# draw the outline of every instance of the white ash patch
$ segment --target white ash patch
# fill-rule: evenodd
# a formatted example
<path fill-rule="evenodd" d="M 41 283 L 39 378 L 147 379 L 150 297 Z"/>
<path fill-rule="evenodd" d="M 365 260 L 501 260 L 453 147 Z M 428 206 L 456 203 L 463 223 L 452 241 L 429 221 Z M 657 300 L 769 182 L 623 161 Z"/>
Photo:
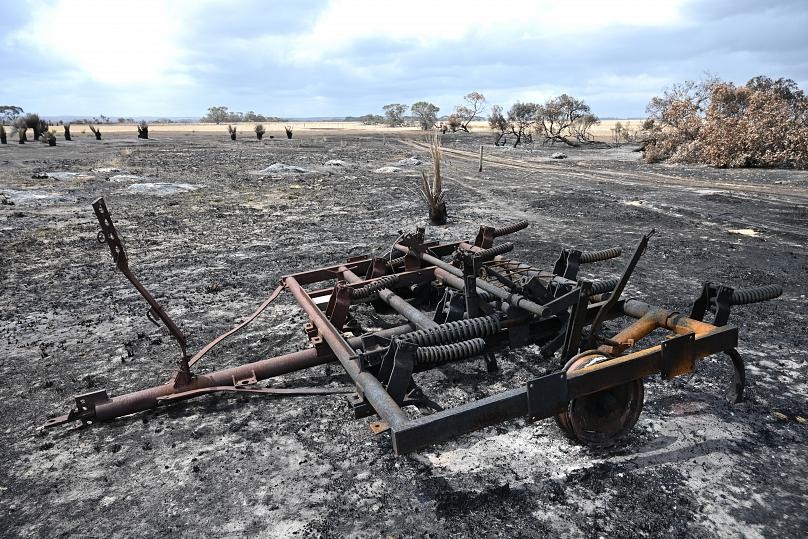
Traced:
<path fill-rule="evenodd" d="M 726 231 L 732 234 L 736 234 L 745 236 L 750 237 L 759 237 L 761 236 L 760 232 L 754 229 L 748 228 L 746 229 L 729 229 Z"/>
<path fill-rule="evenodd" d="M 199 189 L 201 186 L 184 183 L 173 183 L 151 182 L 145 183 L 136 183 L 127 187 L 126 191 L 131 194 L 138 194 L 160 196 L 166 196 L 189 192 Z"/>
<path fill-rule="evenodd" d="M 373 171 L 374 173 L 385 174 L 389 174 L 396 173 L 401 171 L 401 168 L 393 166 L 384 166 L 386 167 L 381 167 Z"/>
<path fill-rule="evenodd" d="M 343 160 L 336 159 L 332 159 L 325 162 L 323 166 L 334 167 L 346 167 L 351 165 L 347 162 Z"/>
<path fill-rule="evenodd" d="M 111 176 L 107 178 L 108 181 L 118 183 L 138 182 L 142 182 L 146 181 L 146 183 L 151 182 L 151 179 L 141 176 L 134 175 L 128 174 L 117 174 Z"/>
<path fill-rule="evenodd" d="M 257 174 L 267 174 L 276 173 L 285 174 L 292 173 L 296 174 L 309 173 L 313 172 L 313 171 L 300 167 L 292 165 L 288 165 L 283 163 L 275 163 L 261 170 L 254 172 Z"/>
<path fill-rule="evenodd" d="M 72 172 L 59 171 L 57 172 L 47 172 L 47 177 L 60 181 L 66 181 L 78 179 L 95 179 L 94 176 L 82 173 Z"/>
<path fill-rule="evenodd" d="M 402 159 L 395 163 L 395 166 L 400 167 L 408 167 L 420 165 L 422 162 L 414 156 L 410 156 L 412 157 Z"/>
<path fill-rule="evenodd" d="M 39 190 L 24 190 L 4 189 L 0 193 L 6 201 L 5 205 L 18 204 L 26 204 L 33 203 L 38 204 L 42 203 L 47 204 L 54 203 L 75 201 L 75 199 L 69 199 L 64 193 Z"/>

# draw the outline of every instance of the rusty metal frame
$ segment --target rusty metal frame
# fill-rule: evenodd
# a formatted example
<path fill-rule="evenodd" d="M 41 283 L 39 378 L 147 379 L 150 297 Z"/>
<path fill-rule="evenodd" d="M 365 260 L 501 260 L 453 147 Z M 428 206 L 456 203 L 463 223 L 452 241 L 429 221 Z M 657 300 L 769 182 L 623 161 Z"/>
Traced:
<path fill-rule="evenodd" d="M 102 229 L 98 236 L 109 245 L 114 262 L 149 303 L 152 317 L 159 317 L 183 350 L 178 373 L 166 384 L 110 398 L 104 390 L 76 396 L 76 409 L 46 422 L 47 428 L 78 420 L 90 424 L 213 393 L 239 393 L 284 396 L 301 396 L 351 392 L 349 403 L 356 417 L 379 416 L 370 426 L 374 434 L 389 432 L 395 453 L 403 454 L 505 420 L 524 417 L 532 421 L 555 416 L 574 400 L 660 373 L 664 380 L 694 371 L 698 360 L 723 351 L 729 355 L 736 369 L 735 396 L 739 399 L 743 388 L 743 364 L 737 352 L 738 330 L 726 323 L 728 305 L 770 299 L 782 293 L 777 287 L 746 292 L 706 286 L 689 317 L 619 295 L 646 248 L 651 235 L 644 236 L 620 279 L 593 281 L 577 279 L 578 266 L 619 256 L 620 249 L 586 252 L 566 248 L 550 273 L 504 256 L 514 245 L 493 245 L 494 239 L 526 228 L 526 222 L 499 229 L 482 226 L 475 240 L 447 243 L 425 242 L 423 228 L 399 238 L 386 257 L 356 256 L 345 262 L 283 276 L 279 286 L 246 320 L 205 345 L 190 360 L 186 354 L 185 336 L 129 269 L 127 256 L 102 198 L 92 203 Z M 520 387 L 445 410 L 424 395 L 416 383 L 416 373 L 447 363 L 483 355 L 490 370 L 496 368 L 495 353 L 505 347 L 519 347 L 529 343 L 540 344 L 552 354 L 559 350 L 563 362 L 578 352 L 603 354 L 602 360 L 571 372 L 559 368 Z M 191 370 L 204 355 L 259 316 L 283 292 L 287 290 L 310 320 L 304 329 L 312 347 L 300 351 L 202 375 Z M 256 385 L 263 380 L 337 360 L 353 384 L 353 388 L 314 388 L 280 389 Z M 390 329 L 349 337 L 348 332 L 354 305 L 368 302 L 377 307 L 383 304 L 404 318 L 401 324 Z M 634 322 L 610 337 L 599 334 L 602 321 L 628 317 Z M 642 348 L 636 344 L 660 327 L 673 337 Z M 410 404 L 435 411 L 412 419 L 403 409 Z M 711 310 L 720 323 L 711 324 L 701 320 Z"/>

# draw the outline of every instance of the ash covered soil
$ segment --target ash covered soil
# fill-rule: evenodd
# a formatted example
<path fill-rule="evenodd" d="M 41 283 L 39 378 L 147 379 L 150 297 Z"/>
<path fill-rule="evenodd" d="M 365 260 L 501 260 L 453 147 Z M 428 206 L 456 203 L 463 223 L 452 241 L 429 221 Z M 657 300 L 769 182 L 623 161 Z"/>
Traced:
<path fill-rule="evenodd" d="M 111 396 L 163 383 L 171 374 L 179 351 L 167 334 L 144 319 L 146 304 L 113 265 L 107 246 L 96 242 L 97 222 L 89 204 L 103 195 L 127 249 L 131 267 L 186 332 L 193 351 L 252 312 L 286 273 L 331 264 L 362 253 L 383 254 L 400 233 L 427 223 L 415 186 L 429 154 L 421 139 L 308 133 L 291 140 L 226 140 L 226 136 L 193 135 L 145 141 L 127 139 L 60 141 L 55 149 L 38 144 L 0 146 L 0 397 L 3 403 L 0 454 L 0 536 L 151 536 L 170 531 L 185 536 L 699 536 L 804 537 L 808 532 L 806 361 L 808 313 L 808 172 L 643 165 L 629 149 L 571 150 L 564 162 L 548 159 L 558 148 L 493 148 L 486 137 L 446 135 L 444 169 L 450 224 L 426 229 L 430 239 L 451 240 L 473 237 L 480 223 L 503 225 L 526 218 L 532 226 L 514 235 L 514 257 L 549 270 L 562 245 L 591 250 L 619 246 L 628 252 L 651 227 L 658 230 L 624 295 L 687 313 L 704 280 L 741 287 L 780 283 L 785 293 L 776 301 L 734 308 L 730 321 L 740 328 L 740 351 L 747 362 L 747 400 L 732 407 L 723 399 L 732 371 L 724 356 L 704 359 L 694 374 L 669 381 L 647 379 L 645 406 L 637 426 L 620 445 L 608 452 L 594 451 L 566 440 L 552 420 L 506 422 L 406 456 L 394 457 L 388 436 L 373 436 L 368 427 L 372 419 L 352 420 L 344 395 L 292 398 L 210 396 L 103 424 L 41 431 L 39 425 L 71 408 L 73 395 L 106 387 Z M 514 387 L 554 367 L 529 348 L 502 353 L 498 373 L 488 374 L 479 359 L 421 376 L 421 387 L 441 404 L 454 405 Z M 202 361 L 203 372 L 305 348 L 304 317 L 287 294 L 271 305 L 262 317 Z M 270 381 L 274 386 L 343 386 L 349 381 L 335 363 Z M 618 277 L 625 257 L 583 269 L 584 277 Z M 395 324 L 393 317 L 368 320 L 368 330 Z M 489 161 L 478 174 L 476 156 L 482 142 Z"/>

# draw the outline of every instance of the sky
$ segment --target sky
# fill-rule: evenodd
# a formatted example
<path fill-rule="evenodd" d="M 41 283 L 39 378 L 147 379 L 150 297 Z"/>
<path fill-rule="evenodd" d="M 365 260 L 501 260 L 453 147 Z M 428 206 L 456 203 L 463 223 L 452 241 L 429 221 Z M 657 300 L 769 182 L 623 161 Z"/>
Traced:
<path fill-rule="evenodd" d="M 564 92 L 585 100 L 600 117 L 643 117 L 648 100 L 675 82 L 702 78 L 706 72 L 739 84 L 759 74 L 790 78 L 808 91 L 808 0 L 625 0 L 621 1 L 593 0 L 341 0 L 299 1 L 279 0 L 0 0 L 0 105 L 16 105 L 41 115 L 202 117 L 210 106 L 227 106 L 231 110 L 292 118 L 357 116 L 370 113 L 381 114 L 383 104 L 430 101 L 447 114 L 471 91 L 483 92 L 490 104 L 501 104 L 506 110 L 515 100 L 540 102 Z"/>

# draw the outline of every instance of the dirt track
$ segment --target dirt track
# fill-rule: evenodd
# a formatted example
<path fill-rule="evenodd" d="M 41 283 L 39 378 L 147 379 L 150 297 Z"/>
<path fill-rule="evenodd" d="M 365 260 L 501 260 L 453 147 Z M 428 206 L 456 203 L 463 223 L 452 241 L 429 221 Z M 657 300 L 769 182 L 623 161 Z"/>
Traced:
<path fill-rule="evenodd" d="M 478 145 L 489 140 L 466 135 L 444 136 L 450 224 L 426 229 L 429 237 L 445 240 L 472 237 L 481 222 L 499 225 L 526 218 L 532 226 L 516 235 L 514 257 L 550 269 L 561 245 L 584 249 L 631 248 L 652 227 L 658 231 L 624 295 L 686 312 L 705 279 L 739 287 L 778 283 L 786 290 L 779 300 L 735 309 L 730 322 L 740 327 L 740 351 L 748 363 L 747 401 L 731 408 L 722 398 L 732 372 L 723 358 L 703 361 L 694 375 L 667 382 L 647 380 L 645 408 L 636 428 L 619 448 L 604 454 L 571 444 L 551 421 L 504 423 L 406 457 L 393 456 L 388 438 L 371 436 L 366 420 L 352 420 L 343 396 L 284 399 L 213 397 L 88 428 L 37 431 L 45 418 L 66 412 L 74 394 L 104 387 L 114 395 L 165 382 L 177 355 L 176 344 L 144 318 L 145 304 L 112 264 L 107 247 L 96 242 L 97 225 L 89 203 L 102 194 L 126 243 L 132 268 L 188 332 L 192 351 L 251 312 L 289 270 L 320 266 L 360 254 L 385 252 L 401 231 L 426 223 L 426 214 L 414 192 L 419 166 L 384 175 L 373 171 L 413 155 L 426 162 L 428 154 L 419 137 L 400 141 L 376 136 L 312 135 L 290 141 L 231 141 L 205 134 L 145 141 L 115 138 L 98 143 L 85 138 L 51 148 L 37 144 L 0 146 L 0 202 L 0 247 L 0 398 L 4 403 L 0 473 L 0 536 L 151 536 L 171 530 L 186 535 L 548 536 L 805 536 L 808 532 L 806 463 L 808 459 L 807 392 L 808 172 L 643 165 L 629 149 L 568 150 L 565 162 L 547 159 L 557 148 L 512 149 L 487 146 L 484 172 L 477 173 Z M 540 362 L 534 348 L 503 354 L 500 373 L 489 375 L 479 361 L 451 367 L 423 378 L 423 389 L 450 406 L 521 384 L 552 366 Z M 246 331 L 203 362 L 203 369 L 219 368 L 304 347 L 303 316 L 286 296 Z M 345 385 L 346 378 L 334 364 L 280 379 L 278 385 Z M 299 166 L 310 172 L 255 172 L 275 163 Z M 598 277 L 618 276 L 621 260 L 598 265 Z M 34 172 L 62 173 L 33 180 Z"/>

